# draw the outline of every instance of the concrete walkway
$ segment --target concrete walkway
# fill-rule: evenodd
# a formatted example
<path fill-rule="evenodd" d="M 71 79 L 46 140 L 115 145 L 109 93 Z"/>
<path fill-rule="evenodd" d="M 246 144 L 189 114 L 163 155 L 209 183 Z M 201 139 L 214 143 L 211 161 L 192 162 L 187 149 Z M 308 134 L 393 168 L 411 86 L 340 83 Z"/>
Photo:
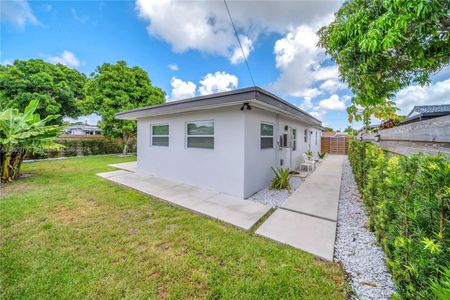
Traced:
<path fill-rule="evenodd" d="M 343 163 L 345 156 L 341 155 L 329 155 L 321 164 L 289 198 L 257 229 L 256 234 L 284 243 L 313 254 L 317 256 L 331 261 L 333 259 L 338 205 Z"/>
<path fill-rule="evenodd" d="M 249 230 L 260 218 L 270 210 L 270 207 L 261 204 L 220 193 L 210 190 L 192 186 L 181 183 L 152 176 L 145 176 L 126 170 L 135 170 L 135 166 L 129 163 L 110 165 L 114 167 L 127 169 L 96 174 L 99 176 L 106 179 L 134 189 L 141 192 L 166 201 L 178 206 L 200 213 L 236 226 L 245 230 Z"/>

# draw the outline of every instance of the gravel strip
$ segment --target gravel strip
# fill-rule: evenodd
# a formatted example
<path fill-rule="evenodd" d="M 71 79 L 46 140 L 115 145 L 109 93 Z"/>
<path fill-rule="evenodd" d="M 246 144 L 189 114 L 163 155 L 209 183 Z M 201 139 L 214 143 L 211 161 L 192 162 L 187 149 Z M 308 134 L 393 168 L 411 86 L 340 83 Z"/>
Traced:
<path fill-rule="evenodd" d="M 301 178 L 292 176 L 290 180 L 292 191 L 290 192 L 286 190 L 271 190 L 267 187 L 261 190 L 247 199 L 249 200 L 264 204 L 269 206 L 273 208 L 280 206 L 291 194 L 294 191 L 299 187 L 302 182 Z"/>
<path fill-rule="evenodd" d="M 375 235 L 365 226 L 368 218 L 359 194 L 348 159 L 345 159 L 343 170 L 339 203 L 338 221 L 337 228 L 337 236 L 335 244 L 335 260 L 341 262 L 345 270 L 351 277 L 351 286 L 356 295 L 352 299 L 387 299 L 394 294 L 395 287 L 392 278 L 385 265 L 386 260 L 385 255 L 381 248 L 376 245 Z"/>

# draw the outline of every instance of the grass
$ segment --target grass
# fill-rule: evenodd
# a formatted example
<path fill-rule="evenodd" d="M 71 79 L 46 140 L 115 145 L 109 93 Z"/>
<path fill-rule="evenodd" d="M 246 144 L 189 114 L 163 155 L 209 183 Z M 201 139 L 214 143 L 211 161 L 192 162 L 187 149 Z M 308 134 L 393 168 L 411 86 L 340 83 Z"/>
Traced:
<path fill-rule="evenodd" d="M 240 230 L 212 219 L 178 208 L 99 178 L 96 173 L 111 170 L 106 164 L 130 161 L 135 157 L 102 156 L 40 162 L 25 164 L 23 170 L 33 176 L 2 186 L 0 201 L 0 299 L 73 299 L 88 298 L 111 299 L 115 298 L 136 299 L 160 298 L 259 299 L 293 298 L 314 299 L 345 299 L 349 289 L 341 269 L 335 264 L 321 261 L 308 254 Z"/>

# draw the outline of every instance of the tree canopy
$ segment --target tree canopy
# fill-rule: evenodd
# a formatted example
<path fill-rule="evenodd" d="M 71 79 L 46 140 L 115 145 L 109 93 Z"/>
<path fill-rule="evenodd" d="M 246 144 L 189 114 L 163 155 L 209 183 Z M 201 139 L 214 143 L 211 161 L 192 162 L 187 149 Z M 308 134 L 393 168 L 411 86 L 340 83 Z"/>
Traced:
<path fill-rule="evenodd" d="M 86 80 L 86 76 L 76 70 L 67 67 L 61 64 L 54 65 L 39 59 L 26 60 L 28 61 L 15 60 L 13 65 L 4 66 L 0 64 L 0 111 L 9 108 L 16 108 L 22 112 L 32 99 L 38 101 L 39 105 L 35 111 L 43 118 L 52 115 L 59 115 L 58 119 L 53 119 L 51 123 L 61 123 L 63 117 L 78 117 L 81 113 L 78 102 L 83 99 L 84 95 L 83 88 Z"/>
<path fill-rule="evenodd" d="M 450 1 L 436 0 L 349 0 L 344 3 L 340 10 L 336 13 L 334 21 L 319 30 L 319 46 L 323 47 L 333 60 L 337 63 L 341 77 L 345 80 L 355 96 L 352 100 L 353 105 L 348 109 L 349 121 L 363 119 L 367 122 L 372 114 L 380 118 L 395 118 L 396 107 L 392 99 L 399 90 L 411 84 L 427 85 L 430 81 L 430 76 L 437 72 L 450 62 Z M 360 114 L 361 108 L 365 111 Z"/>
<path fill-rule="evenodd" d="M 152 86 L 151 81 L 147 73 L 142 69 L 138 67 L 128 67 L 125 61 L 120 61 L 115 64 L 106 63 L 98 67 L 88 80 L 85 86 L 86 99 L 83 102 L 84 113 L 90 114 L 94 112 L 101 115 L 102 119 L 98 126 L 102 128 L 104 136 L 122 138 L 124 142 L 124 154 L 126 154 L 130 139 L 136 136 L 136 122 L 124 120 L 116 120 L 115 114 L 122 111 L 133 109 L 140 107 L 164 103 L 165 99 L 165 94 L 162 89 Z"/>

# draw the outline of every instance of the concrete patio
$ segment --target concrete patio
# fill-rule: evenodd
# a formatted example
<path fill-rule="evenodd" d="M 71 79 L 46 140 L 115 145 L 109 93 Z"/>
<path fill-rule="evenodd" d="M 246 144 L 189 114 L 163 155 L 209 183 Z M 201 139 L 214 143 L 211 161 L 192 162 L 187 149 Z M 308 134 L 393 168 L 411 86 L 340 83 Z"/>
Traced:
<path fill-rule="evenodd" d="M 135 163 L 114 164 L 109 166 L 125 169 L 96 174 L 99 176 L 116 183 L 129 187 L 146 194 L 190 210 L 222 221 L 236 226 L 245 230 L 249 230 L 260 218 L 270 210 L 270 207 L 261 204 L 201 188 L 152 176 L 145 176 L 134 173 Z"/>
<path fill-rule="evenodd" d="M 287 244 L 310 253 L 327 260 L 333 259 L 339 196 L 343 162 L 345 156 L 337 155 L 329 155 L 321 164 L 305 181 L 257 230 L 256 234 L 260 235 L 279 242 Z"/>

